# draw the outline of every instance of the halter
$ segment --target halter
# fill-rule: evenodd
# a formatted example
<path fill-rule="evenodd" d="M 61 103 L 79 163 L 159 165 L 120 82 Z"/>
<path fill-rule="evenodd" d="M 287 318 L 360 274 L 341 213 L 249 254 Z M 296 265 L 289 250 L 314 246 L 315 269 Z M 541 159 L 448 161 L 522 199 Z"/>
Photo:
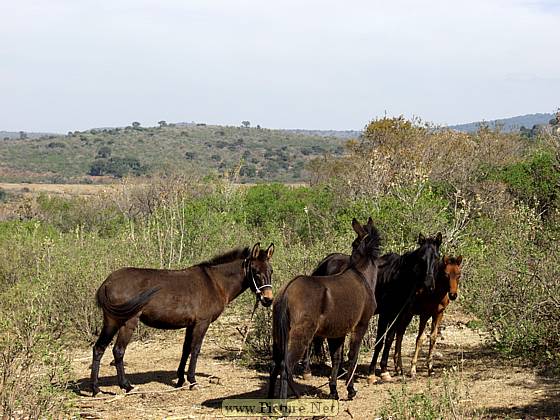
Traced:
<path fill-rule="evenodd" d="M 263 294 L 261 290 L 267 287 L 273 288 L 271 283 L 265 284 L 259 287 L 256 282 L 255 279 L 254 272 L 251 266 L 250 261 L 250 257 L 249 257 L 245 259 L 243 263 L 243 267 L 245 272 L 245 278 L 247 278 L 247 274 L 249 273 L 254 286 L 256 295 L 258 295 Z"/>

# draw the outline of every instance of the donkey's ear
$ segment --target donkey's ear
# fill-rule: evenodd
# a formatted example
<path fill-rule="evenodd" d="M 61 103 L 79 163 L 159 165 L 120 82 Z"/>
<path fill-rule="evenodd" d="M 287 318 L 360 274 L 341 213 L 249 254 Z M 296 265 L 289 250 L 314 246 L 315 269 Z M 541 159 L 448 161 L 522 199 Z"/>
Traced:
<path fill-rule="evenodd" d="M 449 264 L 450 260 L 448 256 L 446 255 L 444 255 L 443 260 L 444 264 L 447 265 Z"/>
<path fill-rule="evenodd" d="M 368 219 L 367 225 L 371 227 L 373 227 L 374 223 L 372 217 L 371 219 L 371 215 Z"/>
<path fill-rule="evenodd" d="M 251 258 L 254 259 L 258 258 L 260 251 L 260 242 L 254 245 L 251 252 Z"/>
<path fill-rule="evenodd" d="M 361 238 L 365 236 L 367 234 L 361 224 L 354 218 L 353 218 L 352 222 L 352 226 L 357 235 Z"/>
<path fill-rule="evenodd" d="M 421 233 L 420 233 L 417 240 L 418 245 L 422 245 L 426 240 L 425 236 Z"/>
<path fill-rule="evenodd" d="M 267 249 L 266 251 L 267 257 L 267 259 L 270 259 L 272 256 L 274 252 L 274 245 L 272 242 Z"/>
<path fill-rule="evenodd" d="M 439 247 L 442 243 L 443 237 L 442 238 L 442 233 L 440 232 L 439 231 L 436 235 L 436 242 L 438 245 Z"/>
<path fill-rule="evenodd" d="M 462 255 L 459 255 L 456 259 L 457 265 L 460 266 L 462 262 L 463 258 Z"/>

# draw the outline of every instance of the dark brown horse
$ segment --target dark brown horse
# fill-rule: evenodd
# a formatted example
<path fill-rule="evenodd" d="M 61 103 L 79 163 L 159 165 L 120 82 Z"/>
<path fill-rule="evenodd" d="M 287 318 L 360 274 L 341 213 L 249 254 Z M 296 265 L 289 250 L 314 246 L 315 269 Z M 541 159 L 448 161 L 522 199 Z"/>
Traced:
<path fill-rule="evenodd" d="M 338 371 L 342 358 L 342 352 L 345 336 L 351 332 L 349 351 L 350 369 L 351 373 L 347 383 L 348 398 L 352 399 L 356 393 L 353 385 L 354 371 L 357 361 L 360 345 L 376 306 L 374 290 L 377 276 L 376 260 L 379 253 L 379 235 L 370 217 L 367 224 L 363 226 L 354 219 L 351 224 L 357 235 L 347 269 L 336 275 L 320 277 L 298 276 L 288 283 L 279 294 L 274 303 L 273 312 L 273 353 L 274 367 L 270 375 L 269 398 L 273 398 L 277 376 L 280 374 L 280 398 L 286 399 L 289 385 L 296 394 L 293 379 L 293 368 L 300 359 L 314 336 L 327 338 L 332 361 L 332 370 L 329 382 L 331 398 L 338 398 L 336 382 Z"/>
<path fill-rule="evenodd" d="M 419 247 L 415 250 L 401 255 L 390 253 L 382 256 L 378 261 L 378 277 L 375 290 L 377 305 L 375 313 L 379 315 L 375 348 L 369 370 L 368 382 L 372 383 L 375 379 L 375 368 L 379 354 L 386 340 L 381 362 L 381 378 L 387 381 L 391 380 L 387 367 L 389 353 L 396 331 L 393 322 L 397 317 L 411 302 L 415 293 L 423 289 L 433 290 L 435 282 L 434 278 L 435 268 L 439 259 L 439 250 L 442 240 L 442 236 L 440 232 L 433 238 L 419 235 L 418 242 Z M 326 257 L 315 270 L 313 274 L 318 276 L 334 274 L 348 267 L 349 255 L 336 253 Z M 310 376 L 309 350 L 304 361 L 304 377 Z M 318 339 L 314 341 L 314 348 L 321 349 L 322 345 Z"/>
<path fill-rule="evenodd" d="M 209 325 L 219 317 L 226 305 L 249 287 L 256 294 L 263 306 L 270 306 L 273 298 L 271 281 L 272 273 L 270 262 L 274 249 L 273 243 L 265 250 L 261 250 L 258 242 L 253 248 L 236 249 L 207 261 L 183 270 L 166 270 L 131 268 L 124 268 L 111 273 L 99 288 L 96 295 L 98 304 L 103 309 L 103 327 L 100 335 L 93 348 L 93 361 L 91 375 L 91 385 L 94 396 L 99 392 L 98 379 L 100 361 L 106 348 L 116 333 L 118 334 L 113 350 L 119 386 L 127 392 L 134 389 L 125 376 L 123 359 L 126 348 L 139 321 L 151 327 L 162 329 L 177 329 L 186 328 L 186 332 L 182 355 L 178 370 L 178 387 L 184 385 L 185 365 L 190 354 L 190 360 L 187 376 L 191 389 L 196 385 L 195 372 L 198 355 L 205 335 Z"/>
<path fill-rule="evenodd" d="M 451 300 L 455 300 L 458 295 L 459 280 L 461 276 L 461 270 L 462 256 L 458 256 L 457 258 L 444 256 L 439 264 L 436 277 L 435 290 L 432 292 L 423 291 L 416 296 L 413 303 L 407 312 L 399 319 L 397 328 L 394 358 L 395 368 L 396 374 L 403 374 L 402 359 L 401 353 L 403 336 L 414 315 L 419 315 L 420 319 L 418 335 L 416 341 L 415 351 L 411 366 L 411 375 L 415 377 L 416 371 L 416 366 L 419 353 L 423 340 L 423 335 L 428 319 L 432 318 L 429 350 L 427 359 L 428 373 L 429 375 L 433 373 L 433 354 L 436 344 L 437 335 L 443 316 L 444 311 L 449 304 Z"/>

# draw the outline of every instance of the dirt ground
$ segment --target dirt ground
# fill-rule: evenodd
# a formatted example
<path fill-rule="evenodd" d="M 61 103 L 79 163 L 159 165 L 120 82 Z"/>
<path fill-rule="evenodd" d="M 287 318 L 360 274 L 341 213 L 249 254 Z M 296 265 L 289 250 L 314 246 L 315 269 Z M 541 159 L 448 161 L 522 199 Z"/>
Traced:
<path fill-rule="evenodd" d="M 132 419 L 149 418 L 185 419 L 222 417 L 221 400 L 228 398 L 265 398 L 268 378 L 267 369 L 248 369 L 235 360 L 235 348 L 224 348 L 223 344 L 236 335 L 234 322 L 217 321 L 208 333 L 198 362 L 197 379 L 201 386 L 199 390 L 173 389 L 182 346 L 182 335 L 180 331 L 168 333 L 146 342 L 135 342 L 130 345 L 125 356 L 127 374 L 135 389 L 129 394 L 125 394 L 117 387 L 115 368 L 109 365 L 112 359 L 110 347 L 105 354 L 100 373 L 100 386 L 105 393 L 92 399 L 89 389 L 91 351 L 85 349 L 76 351 L 73 363 L 75 379 L 74 388 L 79 395 L 77 404 L 82 418 Z M 379 418 L 382 406 L 387 405 L 392 392 L 399 392 L 405 387 L 408 393 L 418 393 L 429 388 L 433 390 L 442 388 L 446 372 L 463 396 L 459 403 L 459 408 L 470 417 L 499 418 L 560 418 L 560 381 L 525 365 L 521 361 L 504 359 L 488 346 L 488 335 L 466 327 L 470 317 L 452 310 L 444 319 L 441 337 L 438 342 L 434 364 L 437 373 L 428 379 L 425 364 L 426 339 L 419 361 L 417 379 L 401 378 L 392 383 L 368 385 L 366 379 L 367 366 L 371 355 L 366 353 L 361 356 L 356 385 L 358 393 L 354 400 L 346 402 L 346 390 L 342 379 L 338 384 L 341 398 L 338 418 L 368 419 Z M 300 374 L 296 379 L 301 392 L 310 396 L 327 397 L 328 386 L 316 389 L 327 382 L 328 371 L 322 368 L 311 380 L 304 382 Z M 414 346 L 414 333 L 410 333 L 403 344 L 403 354 L 405 370 L 409 365 Z M 223 333 L 230 336 L 226 339 L 221 338 Z"/>

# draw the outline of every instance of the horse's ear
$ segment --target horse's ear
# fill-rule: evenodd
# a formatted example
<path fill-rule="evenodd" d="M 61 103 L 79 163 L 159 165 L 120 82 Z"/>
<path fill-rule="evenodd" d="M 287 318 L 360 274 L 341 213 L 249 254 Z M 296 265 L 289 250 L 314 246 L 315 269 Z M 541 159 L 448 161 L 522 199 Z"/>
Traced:
<path fill-rule="evenodd" d="M 254 259 L 258 258 L 260 251 L 260 242 L 254 245 L 251 252 L 251 258 Z"/>
<path fill-rule="evenodd" d="M 444 255 L 443 260 L 444 264 L 447 265 L 449 264 L 450 260 L 448 256 L 446 255 Z"/>
<path fill-rule="evenodd" d="M 439 231 L 436 235 L 436 243 L 439 245 L 437 246 L 441 246 L 443 239 L 442 233 L 440 232 Z"/>
<path fill-rule="evenodd" d="M 422 245 L 426 240 L 425 236 L 421 233 L 420 233 L 417 240 L 418 245 Z"/>
<path fill-rule="evenodd" d="M 456 259 L 457 265 L 460 266 L 462 262 L 463 258 L 462 255 L 459 255 Z"/>
<path fill-rule="evenodd" d="M 365 236 L 367 234 L 361 224 L 354 218 L 353 218 L 352 222 L 352 226 L 357 235 L 361 238 Z"/>
<path fill-rule="evenodd" d="M 372 217 L 371 219 L 371 215 L 368 219 L 368 223 L 367 221 L 368 226 L 373 227 L 374 223 Z"/>
<path fill-rule="evenodd" d="M 274 245 L 272 242 L 267 249 L 266 251 L 267 257 L 267 259 L 270 259 L 272 256 L 274 252 Z"/>

